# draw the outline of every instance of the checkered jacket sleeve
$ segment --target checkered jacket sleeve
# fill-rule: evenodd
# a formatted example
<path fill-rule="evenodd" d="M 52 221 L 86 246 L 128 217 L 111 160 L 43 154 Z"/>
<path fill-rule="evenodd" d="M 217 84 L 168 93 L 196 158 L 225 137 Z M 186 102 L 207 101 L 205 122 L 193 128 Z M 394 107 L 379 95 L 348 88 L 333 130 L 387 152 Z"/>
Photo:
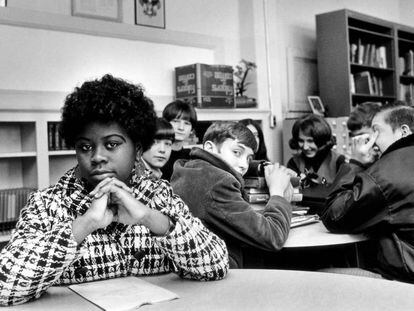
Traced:
<path fill-rule="evenodd" d="M 109 243 L 106 235 L 95 232 L 81 244 L 77 244 L 72 234 L 72 223 L 79 211 L 68 207 L 75 205 L 87 209 L 88 199 L 81 195 L 62 196 L 57 188 L 32 193 L 25 208 L 23 209 L 15 231 L 10 241 L 0 254 L 0 305 L 16 305 L 39 297 L 53 284 L 68 284 L 122 276 L 174 272 L 181 277 L 207 281 L 224 278 L 228 270 L 228 258 L 227 249 L 223 241 L 204 227 L 199 219 L 193 217 L 182 200 L 172 192 L 171 187 L 164 181 L 155 182 L 145 179 L 134 186 L 134 193 L 137 199 L 151 208 L 158 210 L 171 218 L 174 223 L 168 235 L 158 237 L 151 234 L 145 227 L 139 226 L 126 227 L 125 237 L 137 240 L 138 245 L 144 245 L 148 253 L 139 269 L 130 254 L 131 250 L 121 248 L 122 243 L 116 246 Z M 98 252 L 109 249 L 112 257 L 117 263 L 117 272 L 113 273 L 97 269 Z M 77 276 L 75 267 L 81 262 L 89 263 L 89 269 L 93 272 L 91 276 Z"/>
<path fill-rule="evenodd" d="M 76 258 L 77 252 L 77 244 L 74 239 L 72 232 L 72 222 L 69 218 L 65 221 L 53 222 L 53 219 L 46 209 L 39 191 L 31 194 L 26 206 L 22 211 L 16 230 L 8 244 L 2 251 L 0 255 L 0 305 L 9 305 L 22 303 L 32 298 L 37 298 L 51 285 L 59 278 L 65 268 Z"/>
<path fill-rule="evenodd" d="M 173 270 L 182 277 L 200 280 L 215 280 L 223 278 L 226 274 L 228 269 L 228 252 L 224 241 L 219 238 L 205 227 L 198 218 L 192 216 L 187 206 L 178 195 L 173 194 L 171 186 L 161 186 L 152 199 L 152 207 L 157 209 L 172 219 L 174 223 L 174 228 L 166 237 L 155 237 L 155 242 L 163 251 L 172 262 Z M 167 183 L 161 180 L 162 185 Z"/>

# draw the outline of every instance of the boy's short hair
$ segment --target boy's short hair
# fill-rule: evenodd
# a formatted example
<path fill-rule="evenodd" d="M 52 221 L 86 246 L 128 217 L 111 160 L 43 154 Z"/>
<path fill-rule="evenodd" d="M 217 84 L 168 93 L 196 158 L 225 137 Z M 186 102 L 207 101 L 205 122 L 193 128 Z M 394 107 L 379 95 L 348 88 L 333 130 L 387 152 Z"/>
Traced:
<path fill-rule="evenodd" d="M 401 126 L 406 124 L 414 134 L 414 107 L 408 105 L 404 102 L 399 101 L 383 105 L 378 112 L 384 112 L 384 119 L 385 123 L 389 124 L 393 130 L 394 130 Z"/>
<path fill-rule="evenodd" d="M 68 146 L 74 147 L 77 138 L 87 125 L 91 123 L 96 122 L 105 124 L 116 123 L 123 128 L 134 143 L 140 144 L 143 149 L 149 148 L 153 142 L 155 131 L 156 114 L 151 100 L 144 95 L 143 87 L 140 85 L 135 85 L 119 78 L 116 78 L 109 74 L 105 74 L 102 78 L 85 82 L 80 87 L 76 87 L 73 92 L 66 97 L 64 105 L 62 109 L 62 117 L 60 129 L 60 133 Z"/>
<path fill-rule="evenodd" d="M 182 119 L 190 122 L 191 123 L 193 128 L 195 128 L 197 121 L 197 114 L 192 104 L 178 100 L 177 100 L 168 104 L 164 109 L 162 115 L 163 118 L 170 122 L 174 119 Z"/>
<path fill-rule="evenodd" d="M 257 147 L 257 143 L 255 138 L 252 132 L 244 125 L 240 123 L 228 121 L 221 121 L 219 122 L 215 122 L 210 125 L 206 131 L 203 138 L 203 144 L 207 141 L 211 141 L 219 147 L 226 139 L 233 139 L 250 148 L 254 151 Z"/>
<path fill-rule="evenodd" d="M 365 102 L 360 104 L 351 112 L 347 121 L 347 126 L 348 130 L 352 132 L 357 131 L 365 127 L 371 127 L 372 120 L 374 116 L 381 108 L 381 104 L 377 102 Z"/>
<path fill-rule="evenodd" d="M 328 144 L 333 145 L 334 143 L 331 129 L 327 121 L 321 116 L 314 114 L 310 114 L 302 117 L 295 122 L 292 128 L 292 137 L 289 143 L 290 146 L 299 146 L 299 132 L 301 131 L 305 136 L 309 136 L 313 138 L 315 143 L 318 148 Z"/>

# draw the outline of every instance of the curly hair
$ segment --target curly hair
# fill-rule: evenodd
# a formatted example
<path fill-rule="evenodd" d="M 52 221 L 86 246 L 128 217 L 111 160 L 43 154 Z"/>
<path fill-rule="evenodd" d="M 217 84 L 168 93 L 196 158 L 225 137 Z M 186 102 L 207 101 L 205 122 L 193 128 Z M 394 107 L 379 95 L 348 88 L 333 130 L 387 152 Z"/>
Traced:
<path fill-rule="evenodd" d="M 139 144 L 144 150 L 152 144 L 156 127 L 156 115 L 152 101 L 144 95 L 144 91 L 142 85 L 135 85 L 119 78 L 116 78 L 109 74 L 106 74 L 100 79 L 84 82 L 80 87 L 76 87 L 73 92 L 66 97 L 62 111 L 60 131 L 61 136 L 69 147 L 74 147 L 77 138 L 87 125 L 94 122 L 97 122 L 105 124 L 116 123 L 124 129 L 133 142 Z"/>

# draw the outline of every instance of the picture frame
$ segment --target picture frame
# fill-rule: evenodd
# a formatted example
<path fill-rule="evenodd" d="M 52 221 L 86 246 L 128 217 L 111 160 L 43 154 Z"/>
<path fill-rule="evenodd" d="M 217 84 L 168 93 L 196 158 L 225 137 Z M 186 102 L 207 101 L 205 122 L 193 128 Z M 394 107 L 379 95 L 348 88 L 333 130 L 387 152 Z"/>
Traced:
<path fill-rule="evenodd" d="M 325 108 L 319 96 L 308 96 L 307 98 L 313 114 L 319 115 L 321 116 L 325 116 Z"/>
<path fill-rule="evenodd" d="M 0 7 L 6 7 L 7 5 L 7 0 L 0 0 Z"/>
<path fill-rule="evenodd" d="M 311 111 L 306 97 L 310 94 L 318 94 L 319 90 L 318 82 L 317 59 L 316 50 L 290 47 L 286 47 L 287 65 L 288 98 L 284 118 L 296 118 L 306 113 L 310 113 Z"/>
<path fill-rule="evenodd" d="M 121 22 L 122 18 L 122 0 L 104 0 L 106 1 L 98 0 L 72 0 L 72 16 L 84 17 L 89 18 L 100 19 L 117 22 Z"/>
<path fill-rule="evenodd" d="M 157 28 L 166 29 L 165 6 L 165 0 L 152 1 L 144 0 L 135 0 L 135 24 L 137 25 Z"/>

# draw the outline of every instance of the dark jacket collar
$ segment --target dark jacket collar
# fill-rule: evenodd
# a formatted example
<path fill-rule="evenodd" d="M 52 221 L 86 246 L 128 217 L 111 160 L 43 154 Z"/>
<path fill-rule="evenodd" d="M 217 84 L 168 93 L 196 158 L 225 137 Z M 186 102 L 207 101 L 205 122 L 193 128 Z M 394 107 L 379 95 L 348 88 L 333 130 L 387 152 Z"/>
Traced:
<path fill-rule="evenodd" d="M 244 184 L 244 181 L 242 175 L 236 171 L 225 162 L 225 161 L 211 153 L 202 149 L 197 147 L 193 147 L 190 153 L 191 160 L 192 159 L 200 159 L 206 161 L 215 166 L 231 174 L 239 181 L 243 188 Z"/>
<path fill-rule="evenodd" d="M 411 135 L 404 137 L 398 140 L 389 146 L 384 152 L 381 157 L 382 157 L 387 154 L 398 149 L 410 146 L 414 146 L 414 134 L 411 134 Z"/>

